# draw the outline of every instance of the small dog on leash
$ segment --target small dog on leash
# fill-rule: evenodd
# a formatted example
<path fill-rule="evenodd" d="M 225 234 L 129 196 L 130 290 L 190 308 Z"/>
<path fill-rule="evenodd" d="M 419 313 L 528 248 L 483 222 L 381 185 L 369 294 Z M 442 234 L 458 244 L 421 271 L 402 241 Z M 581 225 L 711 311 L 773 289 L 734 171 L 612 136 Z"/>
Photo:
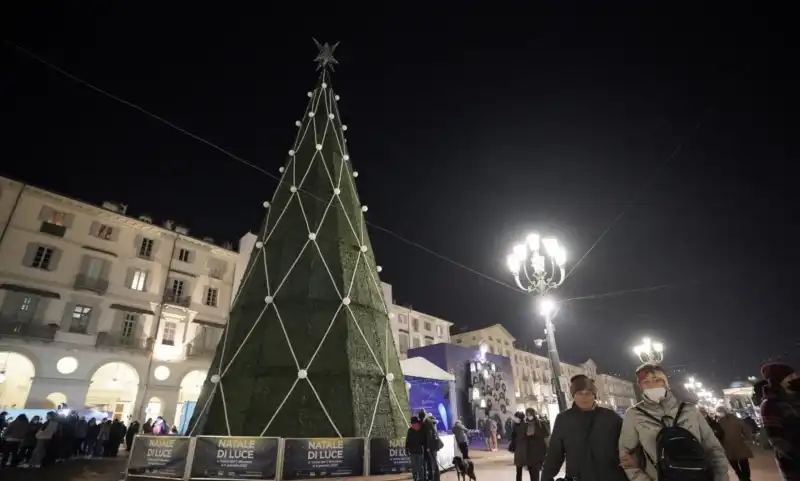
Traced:
<path fill-rule="evenodd" d="M 475 470 L 474 463 L 468 459 L 464 459 L 459 456 L 455 456 L 453 460 L 458 481 L 464 481 L 468 478 L 472 481 L 476 481 Z"/>

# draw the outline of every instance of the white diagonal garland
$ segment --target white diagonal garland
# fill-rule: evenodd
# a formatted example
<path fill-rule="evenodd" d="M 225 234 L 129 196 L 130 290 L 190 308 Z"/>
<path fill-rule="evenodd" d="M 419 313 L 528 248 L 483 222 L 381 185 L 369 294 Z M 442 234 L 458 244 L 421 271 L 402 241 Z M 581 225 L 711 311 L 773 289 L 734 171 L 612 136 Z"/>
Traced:
<path fill-rule="evenodd" d="M 384 310 L 387 315 L 386 336 L 384 340 L 387 344 L 383 366 L 366 337 L 349 305 L 351 292 L 363 258 L 363 265 L 376 285 L 369 258 L 363 255 L 369 250 L 365 243 L 363 212 L 361 216 L 361 235 L 358 234 L 339 195 L 341 191 L 340 187 L 343 174 L 349 170 L 345 162 L 349 160 L 349 156 L 346 152 L 346 143 L 342 141 L 336 128 L 332 128 L 333 120 L 338 117 L 332 90 L 327 88 L 327 72 L 323 70 L 320 88 L 311 93 L 311 99 L 306 115 L 311 119 L 299 133 L 295 143 L 295 147 L 290 153 L 293 183 L 290 196 L 280 214 L 270 229 L 269 222 L 271 212 L 268 212 L 262 240 L 257 243 L 258 252 L 246 275 L 244 283 L 254 268 L 260 254 L 263 258 L 264 276 L 268 276 L 266 253 L 262 252 L 287 210 L 290 203 L 296 199 L 310 236 L 273 293 L 267 281 L 268 295 L 265 299 L 265 306 L 234 354 L 226 364 L 224 369 L 220 369 L 219 390 L 223 400 L 226 424 L 230 433 L 227 408 L 221 381 L 236 359 L 270 306 L 273 308 L 298 371 L 298 376 L 262 431 L 264 435 L 285 404 L 300 380 L 305 379 L 320 404 L 322 410 L 336 433 L 341 437 L 341 433 L 335 424 L 311 380 L 308 376 L 308 370 L 325 342 L 336 320 L 343 308 L 353 321 L 362 339 L 365 343 L 382 376 L 369 429 L 371 435 L 384 382 L 386 383 L 390 396 L 399 410 L 403 410 L 392 387 L 393 375 L 389 372 L 388 359 L 388 342 L 390 342 L 388 311 L 384 302 Z M 304 369 L 300 365 L 287 332 L 275 299 L 281 287 L 291 274 L 307 247 L 309 242 L 313 243 L 338 296 L 342 301 L 333 316 L 326 331 Z M 346 295 L 342 296 L 316 240 L 326 217 L 336 197 L 359 250 Z M 299 191 L 311 170 L 313 163 L 317 160 L 321 162 L 333 189 L 333 193 L 319 221 L 319 225 L 312 231 Z M 335 183 L 326 162 L 321 148 L 330 127 L 342 153 L 338 179 Z M 316 152 L 313 153 L 306 170 L 297 184 L 297 178 L 295 153 L 304 140 L 309 128 L 313 129 Z M 325 128 L 318 132 L 316 115 L 321 102 L 325 106 L 326 114 Z M 208 401 L 204 407 L 204 411 L 217 389 L 216 384 Z M 383 300 L 382 290 L 378 287 L 379 296 Z M 288 173 L 288 169 L 282 169 L 284 176 Z M 273 196 L 273 202 L 278 192 L 277 188 Z M 355 199 L 358 200 L 358 194 L 354 192 Z M 354 186 L 351 177 L 348 181 Z M 224 365 L 221 358 L 220 368 Z M 347 127 L 342 126 L 342 131 Z"/>

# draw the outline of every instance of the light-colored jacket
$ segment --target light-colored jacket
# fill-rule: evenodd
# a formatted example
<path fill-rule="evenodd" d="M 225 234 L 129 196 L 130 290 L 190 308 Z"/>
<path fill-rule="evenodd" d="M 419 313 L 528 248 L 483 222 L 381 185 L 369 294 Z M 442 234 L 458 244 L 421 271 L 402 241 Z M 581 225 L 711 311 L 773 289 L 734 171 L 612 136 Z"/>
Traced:
<path fill-rule="evenodd" d="M 656 438 L 662 426 L 636 409 L 638 407 L 649 413 L 657 419 L 661 419 L 666 416 L 674 418 L 677 413 L 680 404 L 669 391 L 667 397 L 659 403 L 646 400 L 640 402 L 626 411 L 619 440 L 619 450 L 621 455 L 634 452 L 639 445 L 654 462 L 657 458 Z M 706 450 L 710 458 L 710 462 L 713 468 L 715 481 L 727 481 L 729 464 L 723 448 L 713 431 L 695 406 L 687 403 L 684 407 L 677 425 L 686 429 L 694 435 Z M 645 471 L 639 468 L 625 469 L 626 474 L 630 481 L 657 481 L 657 470 L 649 460 L 639 460 L 644 461 Z"/>
<path fill-rule="evenodd" d="M 454 425 L 452 429 L 453 434 L 455 437 L 457 443 L 469 443 L 469 440 L 466 428 L 461 421 L 457 421 Z"/>

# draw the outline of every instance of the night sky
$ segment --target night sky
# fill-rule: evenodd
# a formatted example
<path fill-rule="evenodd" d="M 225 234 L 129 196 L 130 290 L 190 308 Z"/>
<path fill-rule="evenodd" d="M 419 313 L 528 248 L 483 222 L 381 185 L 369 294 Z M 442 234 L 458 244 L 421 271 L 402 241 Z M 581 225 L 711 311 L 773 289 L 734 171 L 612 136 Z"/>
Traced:
<path fill-rule="evenodd" d="M 530 298 L 502 283 L 513 283 L 503 261 L 514 242 L 532 228 L 558 235 L 568 247 L 571 267 L 612 226 L 558 293 L 562 299 L 586 297 L 565 303 L 556 320 L 561 356 L 572 363 L 594 358 L 604 372 L 630 372 L 636 363 L 630 347 L 645 334 L 663 340 L 668 349 L 666 363 L 721 385 L 757 373 L 762 360 L 784 355 L 796 364 L 800 356 L 800 323 L 792 309 L 796 304 L 796 176 L 789 164 L 798 156 L 796 53 L 780 11 L 680 8 L 659 1 L 660 9 L 631 1 L 617 11 L 562 7 L 555 11 L 502 8 L 504 2 L 433 10 L 429 7 L 323 8 L 307 2 L 257 8 L 187 3 L 175 8 L 135 3 L 136 9 L 122 9 L 117 2 L 80 2 L 81 9 L 53 8 L 17 13 L 5 40 L 24 47 L 65 70 L 277 175 L 316 80 L 313 37 L 339 45 L 334 79 L 363 202 L 369 205 L 370 232 L 384 281 L 393 284 L 396 301 L 456 323 L 453 330 L 502 323 L 523 343 L 542 335 Z M 0 105 L 3 174 L 91 202 L 113 200 L 129 203 L 129 212 L 188 225 L 194 235 L 234 241 L 261 223 L 262 201 L 271 197 L 276 180 L 176 130 L 55 71 L 6 43 L 1 50 Z M 594 295 L 666 285 L 658 289 L 598 297 Z"/>

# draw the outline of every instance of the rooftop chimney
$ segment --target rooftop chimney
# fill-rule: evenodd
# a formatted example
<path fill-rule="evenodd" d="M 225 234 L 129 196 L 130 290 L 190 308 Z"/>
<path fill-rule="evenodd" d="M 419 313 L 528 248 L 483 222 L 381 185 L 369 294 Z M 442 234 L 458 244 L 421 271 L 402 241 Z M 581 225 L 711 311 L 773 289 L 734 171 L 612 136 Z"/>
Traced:
<path fill-rule="evenodd" d="M 233 250 L 233 246 L 231 242 L 229 241 L 225 241 L 222 246 L 224 249 Z"/>
<path fill-rule="evenodd" d="M 174 230 L 179 234 L 184 235 L 189 235 L 189 230 L 187 227 L 183 226 L 176 226 Z"/>
<path fill-rule="evenodd" d="M 153 220 L 149 215 L 140 215 L 138 218 L 140 221 L 152 224 Z"/>
<path fill-rule="evenodd" d="M 169 230 L 173 230 L 174 223 L 175 222 L 171 220 L 167 220 L 163 222 L 163 226 L 164 228 Z"/>
<path fill-rule="evenodd" d="M 120 213 L 124 215 L 125 215 L 127 211 L 128 205 L 124 203 L 120 203 L 119 205 Z"/>

